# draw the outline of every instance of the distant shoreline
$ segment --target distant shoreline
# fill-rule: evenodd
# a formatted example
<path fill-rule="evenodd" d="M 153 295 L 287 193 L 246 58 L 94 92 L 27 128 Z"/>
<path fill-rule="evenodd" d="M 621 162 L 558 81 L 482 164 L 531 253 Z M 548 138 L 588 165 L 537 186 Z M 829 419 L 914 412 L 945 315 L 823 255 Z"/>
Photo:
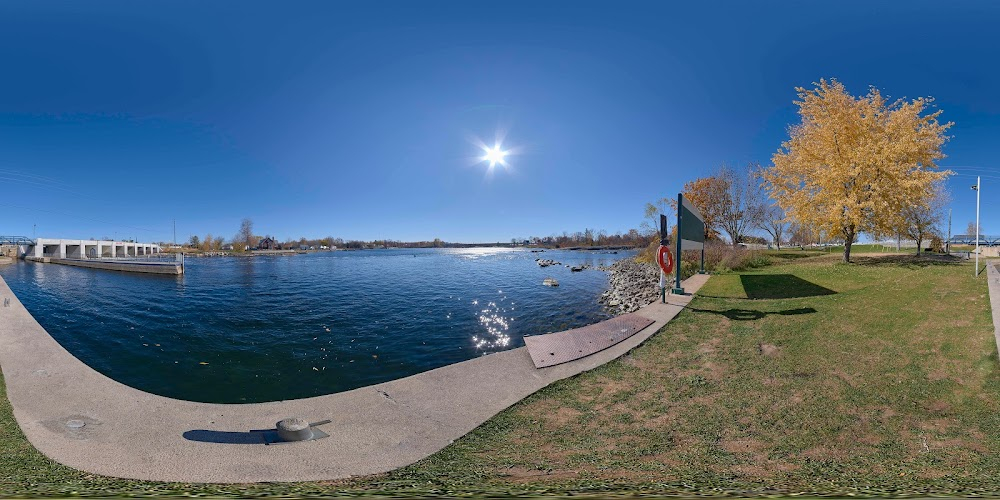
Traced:
<path fill-rule="evenodd" d="M 267 256 L 290 256 L 300 254 L 306 254 L 349 251 L 380 250 L 444 249 L 455 248 L 465 249 L 472 248 L 501 248 L 528 249 L 532 251 L 548 251 L 552 250 L 573 251 L 619 251 L 638 250 L 639 247 L 624 246 L 560 247 L 526 246 L 460 244 L 462 245 L 453 244 L 445 246 L 384 247 L 374 248 L 344 248 L 313 250 L 274 250 L 238 252 L 232 251 L 205 251 L 184 249 L 180 250 L 170 249 L 165 250 L 163 254 L 182 254 L 188 257 L 196 258 L 203 257 L 244 257 Z"/>

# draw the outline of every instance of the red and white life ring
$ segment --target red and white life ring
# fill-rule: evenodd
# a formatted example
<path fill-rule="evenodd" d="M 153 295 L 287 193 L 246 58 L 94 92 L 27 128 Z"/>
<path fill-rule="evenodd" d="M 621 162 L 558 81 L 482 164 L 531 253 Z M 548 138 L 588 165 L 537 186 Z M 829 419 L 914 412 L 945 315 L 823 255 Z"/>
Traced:
<path fill-rule="evenodd" d="M 657 257 L 657 261 L 664 274 L 668 275 L 674 270 L 674 260 L 672 254 L 667 246 L 662 245 L 658 247 Z"/>

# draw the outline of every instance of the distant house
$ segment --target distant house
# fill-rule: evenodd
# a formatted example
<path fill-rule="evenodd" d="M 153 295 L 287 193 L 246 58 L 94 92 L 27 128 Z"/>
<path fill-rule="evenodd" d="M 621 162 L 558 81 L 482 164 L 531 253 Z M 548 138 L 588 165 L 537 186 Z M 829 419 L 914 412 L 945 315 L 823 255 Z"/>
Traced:
<path fill-rule="evenodd" d="M 232 251 L 234 248 L 233 244 L 226 244 L 221 247 L 221 250 L 226 251 Z"/>
<path fill-rule="evenodd" d="M 258 249 L 263 250 L 277 250 L 282 249 L 280 245 L 274 238 L 268 237 L 264 237 L 258 244 Z"/>

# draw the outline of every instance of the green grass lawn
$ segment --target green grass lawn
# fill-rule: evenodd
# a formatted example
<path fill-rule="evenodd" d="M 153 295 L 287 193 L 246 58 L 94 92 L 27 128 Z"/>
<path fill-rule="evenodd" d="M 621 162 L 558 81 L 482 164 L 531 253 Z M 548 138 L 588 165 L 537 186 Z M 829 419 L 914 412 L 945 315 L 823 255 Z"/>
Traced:
<path fill-rule="evenodd" d="M 851 246 L 851 252 L 852 256 L 860 254 L 875 253 L 915 253 L 916 248 L 903 248 L 897 252 L 894 247 L 887 249 L 881 244 L 860 243 L 856 243 Z M 836 245 L 838 246 L 814 247 L 805 247 L 800 251 L 798 246 L 791 246 L 783 247 L 781 251 L 820 253 L 833 254 L 843 254 L 844 250 L 844 245 Z M 925 247 L 929 245 L 929 241 L 924 243 Z"/>
<path fill-rule="evenodd" d="M 1000 371 L 993 334 L 985 279 L 972 280 L 970 264 L 896 257 L 857 257 L 852 265 L 838 264 L 838 256 L 821 254 L 800 258 L 779 256 L 782 263 L 756 271 L 713 276 L 686 311 L 634 352 L 595 370 L 552 385 L 503 412 L 442 451 L 410 467 L 379 476 L 338 482 L 225 486 L 148 483 L 93 477 L 52 463 L 31 448 L 15 424 L 5 397 L 0 399 L 0 494 L 92 494 L 190 491 L 203 494 L 378 494 L 632 492 L 691 494 L 751 493 L 955 493 L 1000 492 Z"/>

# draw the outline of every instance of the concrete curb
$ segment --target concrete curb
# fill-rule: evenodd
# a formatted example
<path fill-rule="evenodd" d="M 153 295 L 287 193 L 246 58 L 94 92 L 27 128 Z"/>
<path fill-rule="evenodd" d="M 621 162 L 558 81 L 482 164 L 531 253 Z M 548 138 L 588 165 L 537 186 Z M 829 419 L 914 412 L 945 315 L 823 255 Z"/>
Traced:
<path fill-rule="evenodd" d="M 994 329 L 994 334 L 998 352 L 998 357 L 1000 357 L 1000 273 L 995 266 L 996 262 L 989 261 L 986 263 L 987 273 L 987 278 L 990 302 Z"/>
<path fill-rule="evenodd" d="M 99 374 L 63 349 L 34 319 L 0 277 L 0 302 L 9 297 L 9 307 L 0 306 L 0 360 L 15 418 L 31 444 L 48 457 L 65 465 L 94 474 L 153 481 L 235 483 L 330 480 L 390 471 L 431 455 L 518 401 L 553 382 L 600 366 L 635 348 L 675 317 L 692 297 L 671 295 L 670 304 L 653 303 L 638 311 L 655 322 L 621 343 L 582 359 L 538 370 L 523 347 L 458 363 L 394 381 L 335 394 L 297 400 L 255 404 L 207 404 L 171 399 L 139 391 Z M 330 434 L 329 438 L 274 446 L 248 443 L 248 430 L 273 428 L 276 421 L 297 416 L 309 421 L 332 420 L 321 428 Z M 706 282 L 709 276 L 697 275 L 684 282 L 684 288 L 694 293 Z"/>

